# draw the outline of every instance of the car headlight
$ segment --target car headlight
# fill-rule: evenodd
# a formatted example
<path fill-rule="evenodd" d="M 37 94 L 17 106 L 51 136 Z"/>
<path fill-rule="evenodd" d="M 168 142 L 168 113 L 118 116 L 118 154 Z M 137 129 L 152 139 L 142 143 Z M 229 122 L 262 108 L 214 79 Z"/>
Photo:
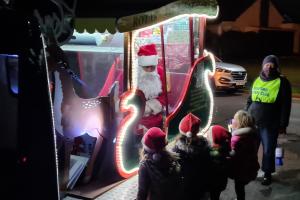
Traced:
<path fill-rule="evenodd" d="M 223 69 L 221 68 L 216 68 L 216 72 L 223 72 Z"/>
<path fill-rule="evenodd" d="M 221 82 L 230 82 L 231 80 L 227 78 L 222 77 L 218 80 Z"/>

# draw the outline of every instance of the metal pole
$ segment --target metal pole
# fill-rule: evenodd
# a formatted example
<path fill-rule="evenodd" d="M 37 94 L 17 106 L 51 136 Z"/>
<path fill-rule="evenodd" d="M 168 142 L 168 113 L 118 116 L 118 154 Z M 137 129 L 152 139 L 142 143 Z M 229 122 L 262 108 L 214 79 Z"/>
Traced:
<path fill-rule="evenodd" d="M 194 40 L 193 25 L 193 17 L 189 17 L 189 24 L 190 40 L 190 46 L 191 66 L 193 65 L 194 61 Z"/>
<path fill-rule="evenodd" d="M 167 83 L 166 79 L 167 79 L 165 60 L 165 52 L 164 39 L 163 35 L 164 35 L 163 25 L 160 25 L 161 39 L 161 45 L 162 55 L 162 59 L 164 74 L 164 80 L 163 78 L 164 83 L 163 90 L 165 91 L 166 101 L 166 115 L 167 117 L 169 112 L 168 109 L 168 100 L 167 87 Z"/>

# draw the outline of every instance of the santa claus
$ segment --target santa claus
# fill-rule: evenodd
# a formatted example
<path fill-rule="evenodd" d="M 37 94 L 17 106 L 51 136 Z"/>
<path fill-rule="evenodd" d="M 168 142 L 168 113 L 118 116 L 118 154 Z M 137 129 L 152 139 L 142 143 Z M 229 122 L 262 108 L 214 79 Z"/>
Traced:
<path fill-rule="evenodd" d="M 163 123 L 162 112 L 166 103 L 166 94 L 165 87 L 163 87 L 164 82 L 164 75 L 162 67 L 158 67 L 158 57 L 156 48 L 155 44 L 149 44 L 140 47 L 138 53 L 138 83 L 137 88 L 141 90 L 144 94 L 146 99 L 146 103 L 144 115 L 139 124 L 144 128 L 148 129 L 152 127 L 157 127 L 162 128 Z"/>

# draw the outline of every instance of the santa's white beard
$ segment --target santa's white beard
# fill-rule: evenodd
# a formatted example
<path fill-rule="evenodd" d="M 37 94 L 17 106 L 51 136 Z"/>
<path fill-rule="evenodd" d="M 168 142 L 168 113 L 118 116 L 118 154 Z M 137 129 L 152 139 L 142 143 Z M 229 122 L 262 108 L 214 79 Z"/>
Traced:
<path fill-rule="evenodd" d="M 145 96 L 146 100 L 152 99 L 158 97 L 159 95 L 162 91 L 162 85 L 159 74 L 156 71 L 156 70 L 153 72 L 145 72 L 142 68 L 139 72 L 138 85 L 138 89 L 142 90 Z"/>

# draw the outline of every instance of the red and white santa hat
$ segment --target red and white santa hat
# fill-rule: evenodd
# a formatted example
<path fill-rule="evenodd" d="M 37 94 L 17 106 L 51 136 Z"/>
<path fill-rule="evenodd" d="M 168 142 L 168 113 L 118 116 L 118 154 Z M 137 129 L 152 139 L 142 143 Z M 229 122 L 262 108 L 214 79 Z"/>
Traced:
<path fill-rule="evenodd" d="M 150 153 L 153 153 L 161 151 L 167 144 L 166 138 L 166 134 L 159 128 L 155 127 L 152 127 L 146 132 L 142 139 L 142 143 L 145 150 Z"/>
<path fill-rule="evenodd" d="M 214 125 L 210 127 L 207 133 L 207 139 L 211 145 L 213 147 L 218 148 L 222 146 L 223 145 L 230 145 L 231 136 L 228 130 L 223 127 L 223 126 L 218 125 Z"/>
<path fill-rule="evenodd" d="M 196 135 L 199 131 L 200 126 L 201 122 L 201 120 L 196 116 L 191 113 L 189 113 L 182 119 L 179 125 L 179 129 L 180 133 L 186 136 L 187 137 L 192 137 Z"/>
<path fill-rule="evenodd" d="M 140 46 L 139 50 L 137 54 L 138 54 L 138 65 L 143 67 L 144 66 L 157 66 L 158 62 L 158 56 L 155 44 L 149 44 L 141 46 Z"/>

